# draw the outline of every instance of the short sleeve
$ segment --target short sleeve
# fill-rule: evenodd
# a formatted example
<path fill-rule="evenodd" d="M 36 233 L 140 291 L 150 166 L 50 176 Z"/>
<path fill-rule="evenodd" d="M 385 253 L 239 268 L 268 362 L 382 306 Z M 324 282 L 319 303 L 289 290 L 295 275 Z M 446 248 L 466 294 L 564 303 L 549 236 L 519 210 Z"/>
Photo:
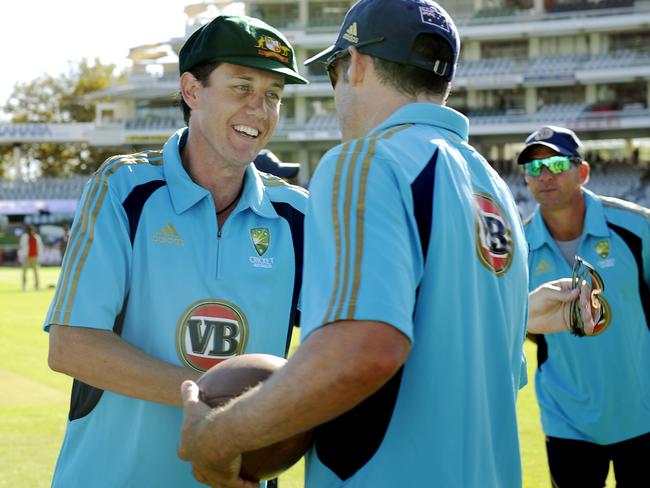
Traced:
<path fill-rule="evenodd" d="M 384 322 L 396 328 L 413 340 L 412 321 L 419 261 L 415 255 L 418 248 L 406 207 L 407 201 L 392 162 L 359 149 L 353 142 L 327 154 L 312 181 L 305 225 L 305 258 L 303 296 L 303 337 L 322 325 L 343 320 L 367 320 Z"/>
<path fill-rule="evenodd" d="M 44 323 L 46 331 L 53 324 L 110 330 L 123 306 L 130 280 L 129 273 L 131 262 L 131 247 L 126 216 L 120 201 L 112 192 L 106 175 L 98 172 L 87 184 L 71 229 L 70 237 L 55 294 Z"/>

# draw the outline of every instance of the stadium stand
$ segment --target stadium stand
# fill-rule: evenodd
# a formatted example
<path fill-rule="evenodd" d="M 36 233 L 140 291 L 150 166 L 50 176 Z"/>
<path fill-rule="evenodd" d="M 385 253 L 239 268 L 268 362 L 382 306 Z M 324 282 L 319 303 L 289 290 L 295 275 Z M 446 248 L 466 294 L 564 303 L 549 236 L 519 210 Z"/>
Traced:
<path fill-rule="evenodd" d="M 650 178 L 643 177 L 650 162 L 650 16 L 650 0 L 459 0 L 442 2 L 454 18 L 462 34 L 463 51 L 449 104 L 470 117 L 470 142 L 493 161 L 500 172 L 509 167 L 527 133 L 546 123 L 574 128 L 589 149 L 603 152 L 589 185 L 598 192 L 630 199 L 646 205 L 650 202 Z M 246 0 L 240 3 L 247 14 L 259 17 L 283 29 L 296 47 L 298 65 L 310 81 L 310 86 L 287 86 L 280 121 L 268 148 L 288 161 L 300 162 L 304 165 L 299 174 L 299 183 L 306 186 L 321 155 L 339 140 L 340 133 L 327 74 L 321 66 L 302 67 L 302 61 L 331 44 L 344 14 L 354 0 Z M 161 145 L 172 131 L 184 124 L 173 96 L 178 88 L 176 55 L 185 38 L 174 37 L 165 42 L 132 48 L 128 58 L 133 62 L 125 81 L 88 96 L 88 101 L 97 103 L 98 111 L 89 140 L 90 144 L 121 147 L 124 154 Z M 14 181 L 0 183 L 0 200 L 31 198 L 64 199 L 80 195 L 82 183 L 39 180 L 29 183 Z M 224 0 L 188 0 L 185 37 L 227 4 Z M 0 144 L 20 145 L 42 136 L 39 132 L 17 125 L 0 126 Z M 527 191 L 519 174 L 505 174 L 522 208 L 529 210 Z M 602 141 L 618 141 L 609 150 Z M 44 132 L 55 133 L 58 126 Z"/>
<path fill-rule="evenodd" d="M 21 180 L 0 180 L 0 201 L 17 200 L 71 199 L 78 200 L 81 196 L 84 185 L 88 178 L 87 176 L 71 176 L 73 177 L 55 178 L 41 178 L 34 180 L 27 181 Z"/>

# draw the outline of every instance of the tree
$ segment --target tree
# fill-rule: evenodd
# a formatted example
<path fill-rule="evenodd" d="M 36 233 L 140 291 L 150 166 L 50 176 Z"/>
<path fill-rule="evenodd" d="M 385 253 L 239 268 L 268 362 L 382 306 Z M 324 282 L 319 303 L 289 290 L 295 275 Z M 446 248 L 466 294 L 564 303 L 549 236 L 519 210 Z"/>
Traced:
<path fill-rule="evenodd" d="M 79 63 L 72 64 L 69 73 L 56 76 L 45 74 L 38 78 L 26 83 L 17 83 L 12 94 L 4 106 L 4 112 L 10 115 L 12 123 L 52 123 L 91 122 L 94 118 L 94 104 L 86 101 L 83 95 L 106 88 L 122 79 L 125 74 L 115 75 L 115 64 L 102 64 L 98 58 L 92 63 L 83 58 Z M 43 144 L 26 144 L 21 147 L 28 161 L 38 163 L 42 176 L 63 176 L 71 174 L 83 174 L 92 172 L 110 155 L 115 153 L 112 149 L 97 149 L 85 143 L 70 143 L 62 144 L 47 143 Z M 8 159 L 1 154 L 10 153 L 11 148 L 4 147 L 0 155 L 0 162 Z"/>

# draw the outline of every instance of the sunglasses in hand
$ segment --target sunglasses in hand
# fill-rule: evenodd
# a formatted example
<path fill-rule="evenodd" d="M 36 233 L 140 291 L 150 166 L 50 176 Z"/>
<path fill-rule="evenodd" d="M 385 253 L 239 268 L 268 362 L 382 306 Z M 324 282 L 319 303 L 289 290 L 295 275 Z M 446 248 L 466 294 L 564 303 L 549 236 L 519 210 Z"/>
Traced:
<path fill-rule="evenodd" d="M 579 256 L 575 256 L 575 259 L 572 272 L 572 288 L 578 288 L 582 286 L 583 282 L 587 282 L 590 288 L 590 304 L 592 316 L 594 319 L 594 324 L 598 324 L 602 318 L 603 310 L 600 295 L 604 290 L 604 283 L 602 278 L 593 266 Z M 580 309 L 580 299 L 578 298 L 571 303 L 570 310 L 570 330 L 572 334 L 580 337 L 585 336 L 585 326 Z"/>

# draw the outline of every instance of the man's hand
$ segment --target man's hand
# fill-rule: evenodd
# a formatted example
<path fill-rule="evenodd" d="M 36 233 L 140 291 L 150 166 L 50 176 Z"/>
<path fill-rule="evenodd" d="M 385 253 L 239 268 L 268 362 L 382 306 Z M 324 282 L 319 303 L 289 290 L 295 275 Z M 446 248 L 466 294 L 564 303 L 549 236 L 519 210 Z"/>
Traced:
<path fill-rule="evenodd" d="M 228 438 L 219 433 L 219 427 L 218 412 L 199 400 L 199 389 L 196 383 L 186 380 L 181 387 L 181 391 L 184 407 L 184 416 L 181 443 L 178 449 L 178 454 L 181 459 L 191 462 L 193 475 L 200 482 L 213 487 L 224 488 L 258 488 L 260 484 L 241 479 L 239 475 L 241 464 L 241 453 L 234 454 L 228 451 Z M 214 442 L 219 439 L 218 445 Z"/>
<path fill-rule="evenodd" d="M 566 278 L 545 283 L 529 293 L 528 331 L 534 334 L 545 334 L 570 331 L 570 303 L 579 298 L 580 310 L 585 328 L 585 335 L 592 335 L 595 327 L 591 304 L 591 290 L 588 283 L 584 281 L 579 289 L 572 289 L 571 279 Z"/>

